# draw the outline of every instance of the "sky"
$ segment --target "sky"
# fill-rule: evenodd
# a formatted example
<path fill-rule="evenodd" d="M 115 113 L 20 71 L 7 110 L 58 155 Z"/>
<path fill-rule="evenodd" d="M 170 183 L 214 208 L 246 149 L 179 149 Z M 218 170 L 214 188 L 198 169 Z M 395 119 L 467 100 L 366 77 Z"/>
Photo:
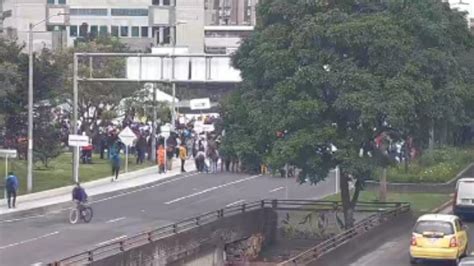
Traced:
<path fill-rule="evenodd" d="M 459 10 L 466 11 L 469 13 L 469 17 L 470 19 L 474 19 L 474 0 L 449 0 L 449 2 L 452 8 L 459 8 Z M 472 23 L 471 24 L 472 26 Z"/>

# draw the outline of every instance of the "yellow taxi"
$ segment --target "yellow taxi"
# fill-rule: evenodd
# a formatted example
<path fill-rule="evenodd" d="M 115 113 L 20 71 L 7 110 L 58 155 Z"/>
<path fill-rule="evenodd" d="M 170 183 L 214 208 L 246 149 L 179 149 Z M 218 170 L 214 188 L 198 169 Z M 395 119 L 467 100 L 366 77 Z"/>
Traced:
<path fill-rule="evenodd" d="M 461 221 L 458 216 L 445 214 L 427 214 L 418 218 L 412 233 L 410 249 L 410 263 L 415 264 L 420 260 L 448 260 L 452 262 L 456 265 L 459 263 L 460 258 L 465 256 L 468 250 L 468 239 L 467 228 Z"/>

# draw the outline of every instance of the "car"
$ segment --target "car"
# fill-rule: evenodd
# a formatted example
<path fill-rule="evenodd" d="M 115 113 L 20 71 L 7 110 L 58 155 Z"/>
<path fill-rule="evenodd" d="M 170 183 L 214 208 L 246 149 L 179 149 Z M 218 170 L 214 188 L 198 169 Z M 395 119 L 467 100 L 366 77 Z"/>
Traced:
<path fill-rule="evenodd" d="M 453 213 L 461 218 L 469 216 L 474 216 L 474 178 L 462 178 L 457 181 L 456 185 L 456 189 L 454 194 L 453 207 Z"/>
<path fill-rule="evenodd" d="M 459 266 L 474 266 L 474 256 L 469 256 L 471 257 L 466 257 L 462 259 L 458 265 Z"/>
<path fill-rule="evenodd" d="M 421 260 L 439 260 L 452 262 L 454 265 L 458 265 L 460 258 L 465 257 L 468 251 L 468 239 L 467 226 L 463 225 L 462 221 L 458 216 L 446 214 L 426 214 L 419 217 L 413 229 L 410 246 L 410 261 L 412 265 Z"/>

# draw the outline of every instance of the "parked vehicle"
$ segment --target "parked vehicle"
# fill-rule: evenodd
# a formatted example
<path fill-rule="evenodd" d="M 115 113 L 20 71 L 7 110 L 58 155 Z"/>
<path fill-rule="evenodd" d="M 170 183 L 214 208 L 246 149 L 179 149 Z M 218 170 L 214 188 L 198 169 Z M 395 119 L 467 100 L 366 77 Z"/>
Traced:
<path fill-rule="evenodd" d="M 467 228 L 457 216 L 444 214 L 427 214 L 420 217 L 415 224 L 412 234 L 410 249 L 410 261 L 412 265 L 417 263 L 420 260 L 438 260 L 449 261 L 455 265 L 457 265 L 462 257 L 465 257 L 468 251 L 468 237 Z"/>
<path fill-rule="evenodd" d="M 453 213 L 459 217 L 463 218 L 469 215 L 474 216 L 474 178 L 462 178 L 457 181 L 456 186 L 454 197 L 453 206 Z"/>

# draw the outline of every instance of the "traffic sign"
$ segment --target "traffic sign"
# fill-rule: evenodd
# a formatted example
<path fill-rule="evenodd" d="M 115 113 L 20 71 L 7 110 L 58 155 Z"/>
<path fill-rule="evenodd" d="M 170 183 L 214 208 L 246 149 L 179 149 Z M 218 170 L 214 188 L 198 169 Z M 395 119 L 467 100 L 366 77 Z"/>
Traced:
<path fill-rule="evenodd" d="M 17 156 L 17 150 L 5 149 L 0 149 L 0 157 L 3 158 L 16 158 Z"/>
<path fill-rule="evenodd" d="M 69 135 L 68 140 L 69 147 L 70 146 L 77 147 L 81 147 L 88 146 L 89 144 L 89 138 L 88 136 L 80 135 Z"/>
<path fill-rule="evenodd" d="M 210 109 L 211 107 L 210 99 L 208 98 L 202 98 L 198 99 L 194 99 L 190 100 L 190 109 L 193 110 L 203 110 Z"/>
<path fill-rule="evenodd" d="M 160 127 L 161 135 L 166 138 L 168 138 L 170 135 L 171 130 L 170 125 L 166 124 L 168 125 L 165 125 Z"/>
<path fill-rule="evenodd" d="M 123 143 L 127 146 L 131 146 L 136 138 L 137 138 L 134 132 L 128 127 L 126 127 L 126 128 L 122 130 L 118 136 L 122 142 Z"/>

